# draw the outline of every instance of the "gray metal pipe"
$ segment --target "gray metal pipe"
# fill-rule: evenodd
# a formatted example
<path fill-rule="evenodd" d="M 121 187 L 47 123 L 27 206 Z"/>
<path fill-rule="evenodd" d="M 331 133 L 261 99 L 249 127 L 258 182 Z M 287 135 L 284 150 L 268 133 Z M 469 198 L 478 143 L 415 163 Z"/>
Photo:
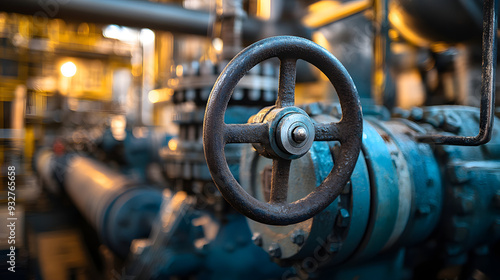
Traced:
<path fill-rule="evenodd" d="M 114 24 L 142 28 L 147 28 L 185 34 L 208 36 L 212 23 L 211 15 L 207 12 L 184 9 L 177 5 L 137 0 L 0 0 L 0 11 L 30 15 L 36 18 L 36 23 L 45 24 L 48 19 L 57 18 L 69 21 L 81 21 L 105 24 Z M 243 23 L 243 37 L 246 42 L 253 42 L 270 36 L 285 35 L 292 35 L 311 38 L 311 30 L 303 26 L 293 26 L 285 22 L 269 22 L 258 20 L 254 18 L 246 18 Z"/>
<path fill-rule="evenodd" d="M 0 10 L 8 12 L 18 13 L 35 16 L 39 23 L 51 18 L 59 18 L 71 21 L 82 21 L 107 24 L 114 24 L 155 29 L 206 36 L 210 22 L 210 17 L 208 13 L 199 11 L 188 10 L 176 5 L 134 0 L 127 1 L 111 0 L 2 0 Z"/>
<path fill-rule="evenodd" d="M 103 242 L 116 253 L 124 258 L 127 254 L 132 240 L 139 238 L 144 238 L 148 236 L 154 219 L 158 213 L 162 199 L 161 190 L 150 186 L 141 184 L 107 167 L 101 163 L 86 157 L 68 154 L 63 156 L 57 156 L 49 150 L 40 150 L 34 158 L 34 168 L 44 184 L 52 192 L 57 193 L 63 190 L 71 199 L 76 207 L 99 234 Z"/>

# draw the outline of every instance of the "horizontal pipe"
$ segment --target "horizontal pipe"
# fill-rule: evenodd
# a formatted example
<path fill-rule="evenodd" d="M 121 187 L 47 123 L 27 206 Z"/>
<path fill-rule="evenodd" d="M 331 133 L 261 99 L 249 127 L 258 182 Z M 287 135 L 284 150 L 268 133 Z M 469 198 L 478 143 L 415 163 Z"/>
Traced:
<path fill-rule="evenodd" d="M 359 0 L 357 1 L 349 2 L 337 6 L 333 9 L 320 10 L 315 12 L 310 13 L 303 18 L 303 22 L 306 26 L 317 29 L 333 23 L 343 19 L 363 12 L 372 7 L 372 0 Z"/>
<path fill-rule="evenodd" d="M 47 149 L 41 149 L 34 154 L 33 161 L 33 167 L 37 175 L 40 179 L 43 185 L 49 192 L 57 194 L 61 191 L 59 180 L 55 175 L 54 169 L 55 170 L 54 164 L 56 163 L 54 158 L 54 154 L 51 150 Z"/>
<path fill-rule="evenodd" d="M 147 28 L 178 33 L 203 36 L 208 36 L 213 23 L 213 19 L 209 12 L 185 9 L 177 5 L 136 0 L 121 1 L 117 0 L 1 0 L 0 11 L 30 15 L 35 17 L 35 23 L 46 24 L 48 19 L 57 18 L 69 21 L 80 21 L 104 24 L 113 24 L 141 28 Z M 306 37 L 310 37 L 310 33 L 298 34 L 290 34 L 298 32 L 288 28 L 286 24 L 273 23 L 274 34 L 262 35 L 262 30 L 270 30 L 264 27 L 269 23 L 252 18 L 245 18 L 243 25 L 243 38 L 250 43 L 268 36 L 282 35 L 286 34 Z"/>
<path fill-rule="evenodd" d="M 159 210 L 162 199 L 162 195 L 159 189 L 139 183 L 111 169 L 99 162 L 83 156 L 67 154 L 59 157 L 49 150 L 41 150 L 35 157 L 34 167 L 38 175 L 49 190 L 56 193 L 64 191 L 71 199 L 78 210 L 96 230 L 104 243 L 120 256 L 125 257 L 129 251 L 129 247 L 133 239 L 148 237 L 153 221 Z"/>
<path fill-rule="evenodd" d="M 205 12 L 190 10 L 175 5 L 133 0 L 129 1 L 107 0 L 3 0 L 0 9 L 6 12 L 18 13 L 29 15 L 36 17 L 36 22 L 41 23 L 46 22 L 47 19 L 58 18 L 71 21 L 82 21 L 106 24 L 114 24 L 155 29 L 198 35 L 207 35 L 210 19 L 209 14 Z"/>

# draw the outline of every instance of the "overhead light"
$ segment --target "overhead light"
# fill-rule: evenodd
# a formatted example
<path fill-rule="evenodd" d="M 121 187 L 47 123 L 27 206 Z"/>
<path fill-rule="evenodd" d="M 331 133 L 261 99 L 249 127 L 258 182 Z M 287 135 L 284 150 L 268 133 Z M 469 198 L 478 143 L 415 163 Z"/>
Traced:
<path fill-rule="evenodd" d="M 155 39 L 155 32 L 149 29 L 141 29 L 139 38 L 142 44 L 149 44 L 154 43 Z"/>
<path fill-rule="evenodd" d="M 109 25 L 103 28 L 103 35 L 105 38 L 112 39 L 120 40 L 120 41 L 128 43 L 135 43 L 139 40 L 141 35 L 138 30 L 131 28 L 122 26 L 114 25 Z M 148 35 L 143 35 L 146 36 Z"/>
<path fill-rule="evenodd" d="M 160 95 L 158 91 L 157 90 L 153 90 L 148 93 L 148 98 L 151 103 L 155 103 L 159 101 L 160 99 Z"/>
<path fill-rule="evenodd" d="M 217 52 L 221 52 L 223 48 L 223 40 L 220 38 L 214 38 L 212 42 L 212 44 L 214 48 Z"/>
<path fill-rule="evenodd" d="M 62 75 L 69 78 L 74 76 L 75 75 L 77 71 L 77 67 L 76 66 L 73 62 L 70 61 L 63 64 L 60 69 Z"/>

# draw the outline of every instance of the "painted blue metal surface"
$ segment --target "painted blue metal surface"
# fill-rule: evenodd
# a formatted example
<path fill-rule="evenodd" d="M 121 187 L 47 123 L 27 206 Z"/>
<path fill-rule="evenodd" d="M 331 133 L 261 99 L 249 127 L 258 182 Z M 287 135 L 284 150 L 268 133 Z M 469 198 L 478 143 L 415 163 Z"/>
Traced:
<path fill-rule="evenodd" d="M 487 252 L 486 248 L 500 239 L 500 148 L 500 125 L 495 126 L 493 141 L 481 147 L 434 146 L 416 141 L 417 136 L 433 131 L 462 134 L 473 134 L 479 119 L 478 109 L 456 106 L 423 108 L 423 117 L 417 122 L 407 119 L 381 119 L 377 117 L 367 117 L 364 125 L 363 150 L 350 182 L 342 195 L 323 212 L 311 219 L 328 226 L 334 221 L 334 227 L 329 229 L 313 224 L 304 234 L 303 245 L 298 246 L 279 238 L 279 234 L 287 234 L 289 238 L 294 238 L 294 230 L 281 232 L 271 228 L 267 229 L 250 220 L 252 231 L 269 244 L 268 238 L 276 241 L 275 247 L 286 253 L 281 257 L 268 250 L 274 260 L 284 266 L 292 266 L 284 273 L 288 277 L 331 279 L 373 279 L 373 272 L 383 279 L 404 279 L 417 264 L 428 261 L 452 264 L 464 264 L 468 258 L 466 252 L 476 251 Z M 324 176 L 335 160 L 335 143 L 315 143 L 305 158 L 311 158 L 310 163 L 294 169 L 292 164 L 291 182 L 314 171 L 316 182 Z M 265 173 L 254 152 L 244 151 L 242 168 L 251 170 L 242 171 L 243 184 L 247 189 L 258 188 L 247 178 L 261 178 Z M 330 118 L 321 112 L 333 112 L 337 119 L 341 117 L 326 105 L 308 106 L 304 109 L 317 120 L 326 121 Z M 295 192 L 305 184 L 291 184 L 289 193 Z M 363 201 L 363 196 L 369 198 L 361 208 L 355 201 Z M 290 255 L 290 248 L 295 248 L 295 255 Z M 413 259 L 407 256 L 420 256 Z M 298 224 L 295 228 L 304 228 Z M 350 201 L 351 206 L 344 201 Z"/>
<path fill-rule="evenodd" d="M 149 235 L 151 227 L 159 211 L 162 200 L 160 190 L 145 186 L 127 188 L 124 192 L 116 196 L 103 214 L 100 227 L 100 235 L 104 243 L 122 257 L 126 257 L 129 252 L 131 242 L 135 239 L 147 237 Z"/>
<path fill-rule="evenodd" d="M 159 153 L 160 149 L 168 146 L 168 141 L 172 139 L 173 135 L 155 131 L 149 127 L 145 127 L 139 128 L 144 135 L 136 136 L 133 128 L 127 127 L 125 130 L 125 138 L 122 140 L 117 140 L 113 135 L 110 128 L 106 129 L 98 143 L 100 148 L 107 154 L 107 160 L 111 160 L 118 163 L 121 171 L 131 177 L 135 178 L 140 181 L 147 181 L 147 170 L 150 164 L 154 162 L 160 162 Z"/>
<path fill-rule="evenodd" d="M 369 222 L 368 231 L 355 256 L 356 259 L 364 259 L 371 258 L 381 250 L 388 241 L 395 224 L 398 211 L 398 203 L 399 191 L 397 181 L 397 173 L 396 168 L 392 162 L 390 153 L 380 135 L 372 126 L 369 122 L 365 121 L 363 135 L 363 146 L 362 150 L 366 159 L 371 182 L 371 211 Z"/>
<path fill-rule="evenodd" d="M 185 206 L 183 201 L 179 201 L 164 192 L 164 201 L 161 212 L 148 243 L 134 251 L 127 276 L 148 279 L 164 279 L 170 277 L 196 275 L 196 279 L 205 279 L 209 280 L 224 279 L 278 279 L 285 270 L 270 261 L 266 254 L 251 241 L 251 233 L 247 224 L 246 218 L 239 214 L 227 214 L 222 220 L 212 215 L 211 211 L 198 210 Z M 168 203 L 171 199 L 174 203 Z"/>

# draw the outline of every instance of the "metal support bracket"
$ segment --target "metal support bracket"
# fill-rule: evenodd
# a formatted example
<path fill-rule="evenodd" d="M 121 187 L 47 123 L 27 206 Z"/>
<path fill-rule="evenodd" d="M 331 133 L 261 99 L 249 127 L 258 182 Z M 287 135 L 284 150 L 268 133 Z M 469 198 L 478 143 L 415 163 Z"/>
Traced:
<path fill-rule="evenodd" d="M 495 75 L 497 51 L 496 45 L 497 27 L 497 13 L 498 5 L 497 0 L 485 0 L 483 5 L 483 24 L 482 47 L 482 73 L 481 96 L 480 112 L 479 133 L 475 136 L 455 136 L 433 135 L 424 135 L 417 138 L 420 142 L 449 145 L 472 146 L 476 146 L 488 143 L 491 140 L 495 109 L 494 107 L 495 101 Z"/>

